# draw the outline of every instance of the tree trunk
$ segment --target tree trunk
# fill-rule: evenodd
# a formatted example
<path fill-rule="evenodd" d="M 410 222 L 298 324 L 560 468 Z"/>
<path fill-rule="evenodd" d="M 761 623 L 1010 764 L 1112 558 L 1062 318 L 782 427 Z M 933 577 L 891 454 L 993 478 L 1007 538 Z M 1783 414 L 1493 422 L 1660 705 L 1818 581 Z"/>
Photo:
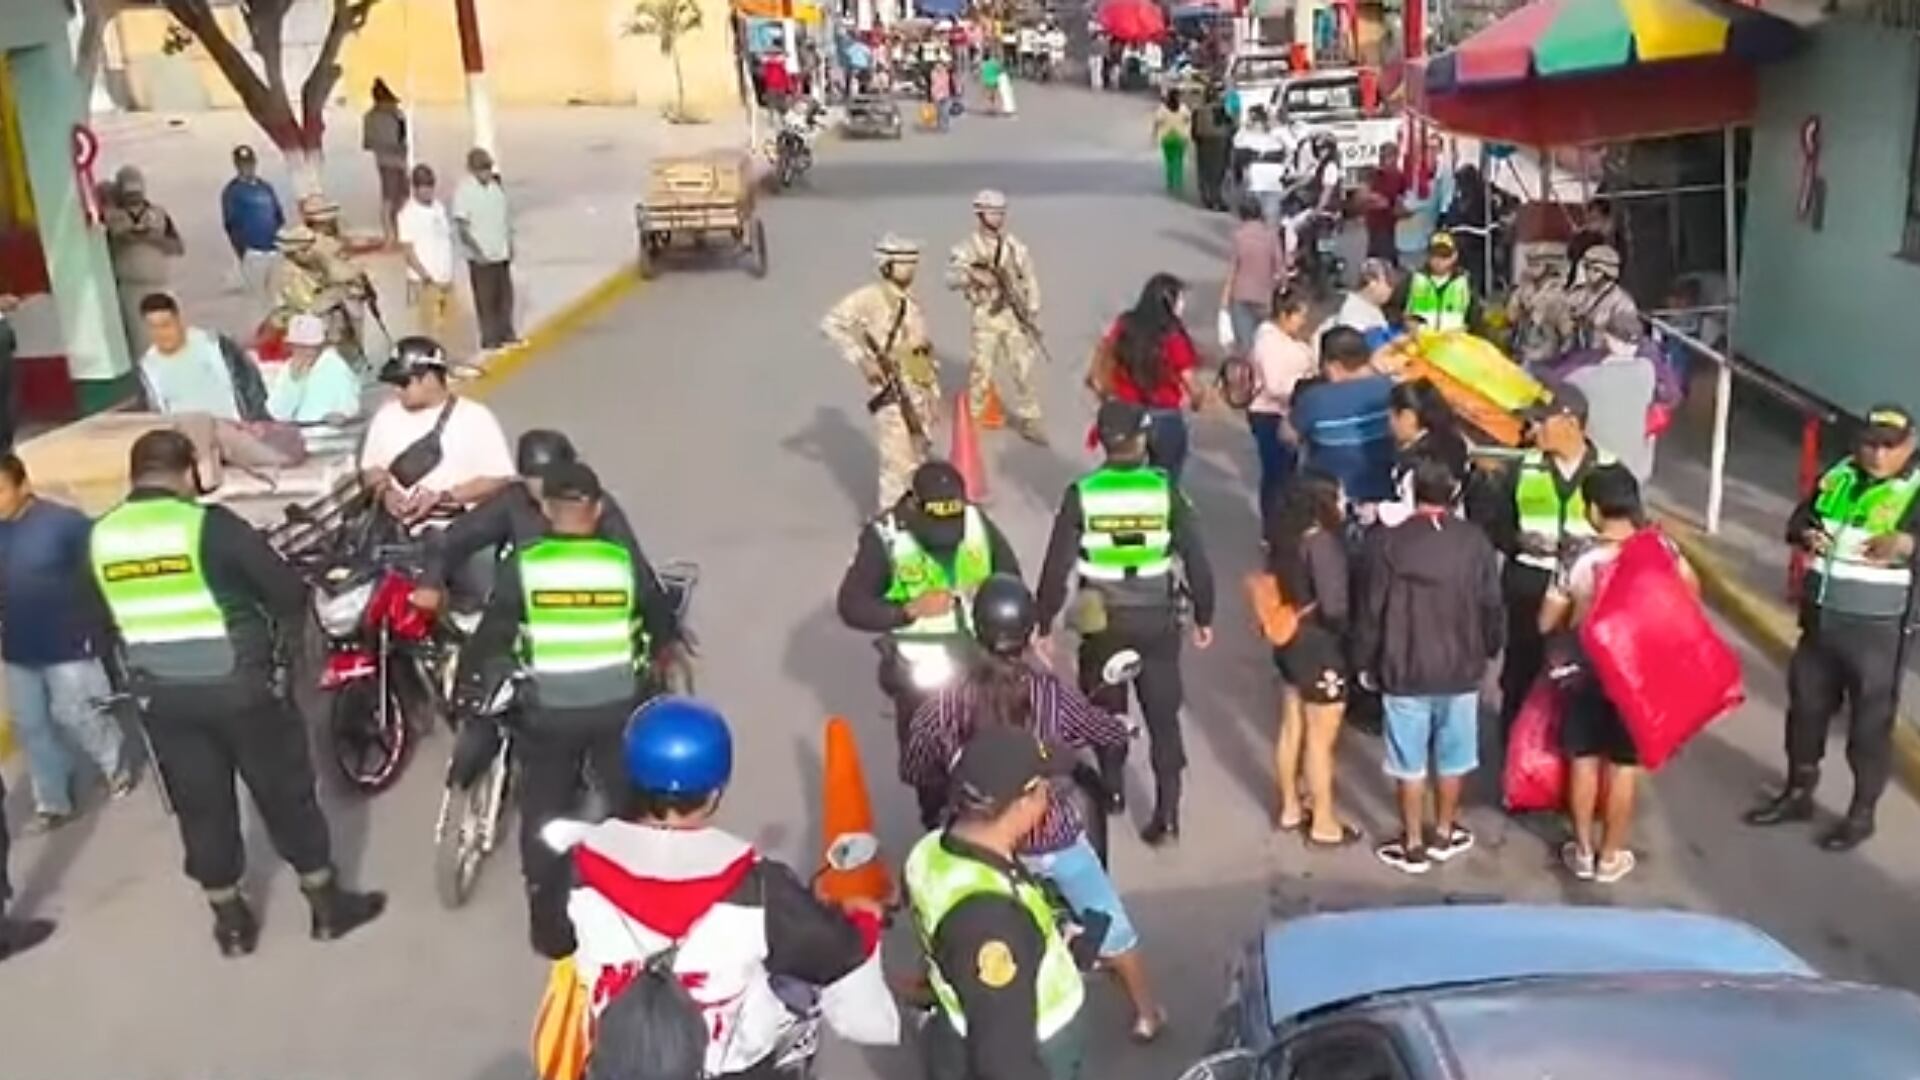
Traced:
<path fill-rule="evenodd" d="M 676 91 L 673 120 L 684 121 L 688 116 L 685 101 L 685 90 L 681 59 L 676 45 L 671 50 L 671 57 L 676 86 Z"/>
<path fill-rule="evenodd" d="M 82 22 L 75 53 L 75 68 L 85 93 L 90 97 L 97 80 L 104 56 L 104 39 L 107 26 L 119 12 L 122 0 L 81 0 Z"/>

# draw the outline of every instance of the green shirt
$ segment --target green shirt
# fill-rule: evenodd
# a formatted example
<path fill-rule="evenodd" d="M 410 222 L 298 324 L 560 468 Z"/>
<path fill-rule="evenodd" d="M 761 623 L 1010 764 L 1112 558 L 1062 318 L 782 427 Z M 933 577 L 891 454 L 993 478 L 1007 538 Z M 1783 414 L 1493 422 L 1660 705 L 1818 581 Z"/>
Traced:
<path fill-rule="evenodd" d="M 290 362 L 281 364 L 270 389 L 267 404 L 269 414 L 276 420 L 305 424 L 321 423 L 335 416 L 350 418 L 359 416 L 362 406 L 362 388 L 359 378 L 333 347 L 327 347 L 304 375 L 295 375 Z"/>

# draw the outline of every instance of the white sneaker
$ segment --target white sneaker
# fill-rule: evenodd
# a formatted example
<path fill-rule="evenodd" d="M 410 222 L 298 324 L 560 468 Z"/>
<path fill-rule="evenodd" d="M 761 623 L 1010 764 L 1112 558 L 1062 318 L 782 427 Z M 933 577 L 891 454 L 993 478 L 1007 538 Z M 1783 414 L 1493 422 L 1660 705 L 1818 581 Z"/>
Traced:
<path fill-rule="evenodd" d="M 1441 834 L 1438 830 L 1434 830 L 1427 844 L 1427 852 L 1435 861 L 1443 863 L 1471 849 L 1475 843 L 1475 836 L 1468 828 L 1456 822 L 1447 833 Z"/>
<path fill-rule="evenodd" d="M 1606 884 L 1616 883 L 1630 874 L 1637 866 L 1637 858 L 1631 850 L 1620 850 L 1612 858 L 1601 860 L 1596 866 L 1592 879 L 1599 883 Z"/>

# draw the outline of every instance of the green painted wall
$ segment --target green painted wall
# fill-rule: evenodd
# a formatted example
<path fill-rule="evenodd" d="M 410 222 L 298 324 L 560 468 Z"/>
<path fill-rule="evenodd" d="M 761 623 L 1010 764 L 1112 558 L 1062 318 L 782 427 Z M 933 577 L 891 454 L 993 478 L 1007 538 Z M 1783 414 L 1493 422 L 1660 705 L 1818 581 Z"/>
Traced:
<path fill-rule="evenodd" d="M 1920 410 L 1920 264 L 1899 258 L 1916 108 L 1920 101 L 1920 37 L 1879 27 L 1829 20 L 1813 34 L 1811 47 L 1796 59 L 1765 71 L 1754 130 L 1735 339 L 1743 355 L 1856 415 L 1877 401 L 1891 399 Z M 1827 188 L 1824 228 L 1816 233 L 1795 216 L 1805 160 L 1799 143 L 1802 125 L 1812 115 L 1821 120 L 1820 170 Z"/>

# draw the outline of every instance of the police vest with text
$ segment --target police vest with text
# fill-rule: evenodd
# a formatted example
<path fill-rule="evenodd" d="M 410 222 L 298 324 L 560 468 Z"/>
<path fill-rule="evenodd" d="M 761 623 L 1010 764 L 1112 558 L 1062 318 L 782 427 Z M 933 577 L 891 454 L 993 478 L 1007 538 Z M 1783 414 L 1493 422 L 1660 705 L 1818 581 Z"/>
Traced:
<path fill-rule="evenodd" d="M 1171 479 L 1163 470 L 1146 466 L 1126 468 L 1106 467 L 1083 478 L 1076 485 L 1082 517 L 1077 572 L 1083 581 L 1099 584 L 1118 584 L 1133 580 L 1166 581 L 1173 570 L 1172 520 L 1175 492 Z"/>
<path fill-rule="evenodd" d="M 638 689 L 638 673 L 646 658 L 636 601 L 637 577 L 630 551 L 624 546 L 597 539 L 549 537 L 522 550 L 516 557 L 524 597 L 523 657 L 532 676 L 539 704 L 551 708 L 589 708 L 632 700 Z"/>
<path fill-rule="evenodd" d="M 984 894 L 1006 896 L 1017 902 L 1034 921 L 1044 943 L 1036 981 L 1037 1037 L 1043 1042 L 1066 1027 L 1075 1017 L 1085 998 L 1084 984 L 1066 944 L 1056 927 L 1052 908 L 1041 886 L 1023 875 L 1017 880 L 1006 871 L 946 849 L 942 832 L 935 832 L 921 839 L 909 853 L 902 875 L 922 941 L 930 946 L 945 916 L 967 899 Z M 936 963 L 930 968 L 930 983 L 944 1015 L 958 1034 L 966 1035 L 966 1020 L 959 996 Z M 999 973 L 986 970 L 991 958 L 982 950 L 979 977 L 990 986 Z M 998 959 L 1009 982 L 1014 975 L 1011 956 Z"/>
<path fill-rule="evenodd" d="M 152 679 L 193 681 L 225 678 L 235 671 L 235 654 L 224 615 L 206 579 L 202 559 L 202 535 L 207 512 L 203 506 L 171 497 L 126 502 L 95 523 L 90 538 L 91 568 L 126 651 L 129 670 Z"/>
<path fill-rule="evenodd" d="M 1829 469 L 1821 478 L 1812 508 L 1814 523 L 1831 538 L 1830 550 L 1811 565 L 1805 594 L 1824 611 L 1868 617 L 1897 618 L 1905 612 L 1912 580 L 1911 566 L 1905 561 L 1893 566 L 1867 559 L 1864 549 L 1872 539 L 1899 534 L 1920 492 L 1920 470 L 1913 469 L 1880 481 L 1861 472 L 1851 460 Z"/>
<path fill-rule="evenodd" d="M 1442 332 L 1466 330 L 1472 302 L 1471 280 L 1465 275 L 1456 275 L 1443 282 L 1424 272 L 1413 274 L 1410 280 L 1405 312 L 1407 316 L 1417 318 L 1429 329 Z"/>
<path fill-rule="evenodd" d="M 885 598 L 903 606 L 927 594 L 945 590 L 954 594 L 955 601 L 946 614 L 921 618 L 892 634 L 896 641 L 943 639 L 967 633 L 966 612 L 968 600 L 993 572 L 992 542 L 984 518 L 976 507 L 965 507 L 962 539 L 955 552 L 951 570 L 922 546 L 909 529 L 889 513 L 873 525 L 888 553 L 892 575 Z"/>
<path fill-rule="evenodd" d="M 1569 540 L 1592 540 L 1596 534 L 1587 516 L 1586 505 L 1577 480 L 1570 485 L 1565 500 L 1561 496 L 1555 466 L 1542 450 L 1527 451 L 1520 464 L 1515 492 L 1518 526 L 1522 535 L 1530 533 L 1545 537 L 1559 549 Z M 1515 557 L 1518 563 L 1553 572 L 1560 562 L 1554 554 L 1540 555 L 1523 551 Z M 1614 464 L 1615 458 L 1604 451 L 1592 450 L 1594 466 Z"/>

